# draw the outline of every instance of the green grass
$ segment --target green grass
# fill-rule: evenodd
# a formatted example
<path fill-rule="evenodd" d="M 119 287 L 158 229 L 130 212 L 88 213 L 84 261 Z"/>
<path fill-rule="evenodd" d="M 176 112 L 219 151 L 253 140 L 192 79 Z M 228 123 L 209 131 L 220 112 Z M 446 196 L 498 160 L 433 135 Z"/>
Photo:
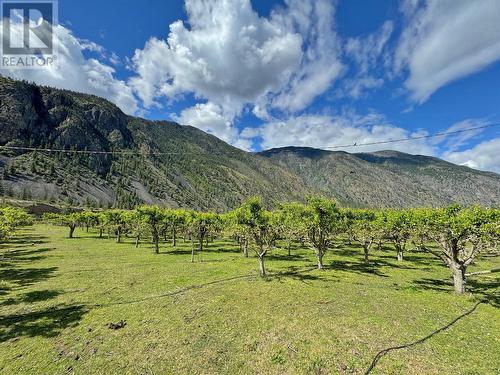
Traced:
<path fill-rule="evenodd" d="M 406 262 L 398 263 L 392 249 L 372 253 L 372 265 L 363 265 L 361 248 L 355 246 L 335 248 L 326 255 L 326 271 L 314 270 L 314 254 L 308 250 L 295 250 L 291 259 L 281 250 L 275 250 L 266 262 L 270 276 L 264 280 L 259 277 L 257 259 L 244 259 L 231 242 L 218 242 L 210 245 L 194 264 L 190 264 L 190 245 L 181 243 L 175 250 L 164 244 L 160 255 L 154 255 L 150 245 L 144 244 L 137 250 L 130 239 L 119 245 L 108 239 L 99 239 L 96 234 L 77 231 L 78 238 L 67 240 L 65 228 L 37 225 L 20 233 L 0 250 L 0 374 L 363 374 L 379 350 L 420 339 L 448 323 L 472 307 L 480 297 L 488 297 L 473 313 L 462 318 L 449 328 L 410 348 L 391 352 L 380 359 L 372 374 L 498 374 L 500 370 L 500 315 L 497 273 L 470 278 L 469 285 L 476 293 L 459 296 L 453 294 L 447 269 L 426 254 L 408 253 Z M 498 258 L 481 258 L 470 271 L 497 268 L 500 262 Z M 106 324 L 124 319 L 128 323 L 123 329 L 111 330 Z"/>

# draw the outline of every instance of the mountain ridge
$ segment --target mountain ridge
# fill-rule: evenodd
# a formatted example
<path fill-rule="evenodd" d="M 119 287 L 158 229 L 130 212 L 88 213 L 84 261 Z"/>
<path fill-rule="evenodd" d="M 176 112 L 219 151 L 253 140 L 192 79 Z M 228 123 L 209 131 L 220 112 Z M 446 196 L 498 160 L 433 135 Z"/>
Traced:
<path fill-rule="evenodd" d="M 165 121 L 154 121 L 126 115 L 115 105 L 102 98 L 0 77 L 0 145 L 69 150 L 63 153 L 2 151 L 0 155 L 1 187 L 3 195 L 58 202 L 77 203 L 92 206 L 108 206 L 129 207 L 143 203 L 221 211 L 234 208 L 251 195 L 261 195 L 270 205 L 287 200 L 303 200 L 307 195 L 320 193 L 338 199 L 342 204 L 357 206 L 391 206 L 442 205 L 454 202 L 469 204 L 497 205 L 500 192 L 500 176 L 492 172 L 482 172 L 459 166 L 434 158 L 387 151 L 355 154 L 302 147 L 289 147 L 250 154 L 196 128 Z M 92 154 L 83 156 L 70 150 L 90 150 L 102 152 L 125 151 L 131 155 Z M 446 174 L 449 184 L 433 175 L 437 170 Z M 434 189 L 422 189 L 419 184 L 432 184 Z"/>
<path fill-rule="evenodd" d="M 419 155 L 412 155 L 390 150 L 371 153 L 347 153 L 343 151 L 334 151 L 305 148 L 288 147 L 264 151 L 260 154 L 265 156 L 298 175 L 305 181 L 309 181 L 309 186 L 322 192 L 327 195 L 336 197 L 340 202 L 347 205 L 384 207 L 389 206 L 403 207 L 408 206 L 437 206 L 456 203 L 468 205 L 477 204 L 497 206 L 499 202 L 500 190 L 500 176 L 493 172 L 478 171 L 470 168 L 453 164 L 438 158 Z"/>

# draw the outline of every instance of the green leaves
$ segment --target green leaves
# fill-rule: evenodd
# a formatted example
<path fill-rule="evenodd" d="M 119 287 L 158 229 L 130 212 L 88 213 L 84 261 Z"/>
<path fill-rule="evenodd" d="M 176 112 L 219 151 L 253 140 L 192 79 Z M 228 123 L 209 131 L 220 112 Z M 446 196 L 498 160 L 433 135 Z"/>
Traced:
<path fill-rule="evenodd" d="M 5 207 L 0 209 L 0 240 L 11 236 L 15 230 L 20 227 L 32 225 L 33 223 L 33 217 L 24 211 L 24 210 L 12 207 Z"/>

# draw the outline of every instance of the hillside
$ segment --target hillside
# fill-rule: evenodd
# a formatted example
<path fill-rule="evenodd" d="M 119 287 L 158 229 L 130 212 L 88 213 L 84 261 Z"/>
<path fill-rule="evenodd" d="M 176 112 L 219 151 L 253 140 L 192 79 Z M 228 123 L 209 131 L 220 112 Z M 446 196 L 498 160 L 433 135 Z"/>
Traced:
<path fill-rule="evenodd" d="M 126 116 L 116 106 L 101 98 L 0 78 L 0 145 L 77 150 L 109 151 L 118 150 L 133 153 L 126 155 L 55 153 L 2 153 L 0 160 L 3 194 L 22 198 L 85 204 L 104 207 L 111 206 L 130 207 L 142 202 L 205 209 L 223 210 L 236 206 L 249 196 L 259 194 L 270 202 L 292 198 L 299 199 L 310 192 L 299 178 L 274 164 L 266 158 L 247 153 L 197 129 L 168 122 L 154 122 Z"/>
<path fill-rule="evenodd" d="M 494 173 L 477 171 L 469 168 L 455 165 L 433 157 L 413 155 L 392 151 L 353 154 L 305 148 L 290 147 L 265 151 L 259 154 L 268 158 L 301 177 L 309 187 L 335 197 L 343 204 L 352 206 L 397 207 L 406 207 L 427 205 L 437 206 L 455 203 L 466 204 L 480 204 L 492 206 L 500 204 L 500 176 Z"/>
<path fill-rule="evenodd" d="M 454 165 L 438 159 L 393 152 L 381 152 L 370 154 L 352 154 L 303 148 L 288 148 L 272 150 L 257 154 L 244 152 L 198 129 L 169 122 L 150 121 L 128 116 L 110 102 L 98 97 L 45 87 L 0 77 L 0 145 L 71 150 L 90 150 L 104 153 L 48 152 L 0 151 L 0 195 L 24 199 L 102 207 L 114 206 L 128 208 L 144 203 L 222 211 L 236 206 L 249 196 L 260 195 L 270 204 L 285 200 L 302 200 L 306 195 L 319 192 L 338 199 L 343 204 L 355 206 L 395 206 L 442 205 L 452 203 L 499 205 L 500 176 Z M 120 154 L 106 154 L 118 150 Z"/>

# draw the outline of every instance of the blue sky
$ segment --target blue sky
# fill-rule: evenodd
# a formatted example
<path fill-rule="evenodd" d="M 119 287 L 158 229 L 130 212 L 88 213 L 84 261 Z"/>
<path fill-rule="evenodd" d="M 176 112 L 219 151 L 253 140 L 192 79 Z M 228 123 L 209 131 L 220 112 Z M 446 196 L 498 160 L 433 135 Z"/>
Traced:
<path fill-rule="evenodd" d="M 332 146 L 381 141 L 500 123 L 500 2 L 493 0 L 407 0 L 403 1 L 329 0 L 185 0 L 151 0 L 144 2 L 125 0 L 111 2 L 59 0 L 59 27 L 55 30 L 61 47 L 58 71 L 1 71 L 2 74 L 103 96 L 114 102 L 126 112 L 152 119 L 167 119 L 198 127 L 238 147 L 253 151 L 290 145 L 326 148 Z M 500 172 L 500 126 L 446 137 L 378 146 L 341 148 L 350 152 L 374 151 L 389 148 L 416 154 L 431 155 L 476 168 Z"/>

